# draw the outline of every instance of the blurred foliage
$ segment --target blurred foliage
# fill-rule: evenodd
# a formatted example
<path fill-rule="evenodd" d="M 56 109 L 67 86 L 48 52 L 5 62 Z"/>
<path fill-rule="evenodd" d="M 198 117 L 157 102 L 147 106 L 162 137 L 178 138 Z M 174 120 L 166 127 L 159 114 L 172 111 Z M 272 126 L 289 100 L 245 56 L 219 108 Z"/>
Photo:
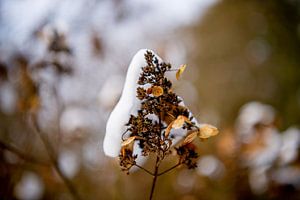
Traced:
<path fill-rule="evenodd" d="M 187 29 L 178 31 L 191 40 L 186 61 L 188 67 L 180 81 L 192 77 L 199 96 L 194 106 L 200 109 L 199 119 L 204 122 L 213 120 L 222 127 L 220 136 L 205 143 L 199 142 L 200 166 L 194 171 L 186 171 L 180 168 L 158 180 L 155 199 L 180 199 L 184 200 L 207 199 L 300 199 L 300 181 L 282 182 L 298 176 L 300 163 L 299 144 L 292 151 L 297 153 L 295 159 L 284 165 L 280 164 L 282 149 L 273 154 L 274 158 L 262 166 L 268 166 L 260 177 L 267 177 L 267 189 L 257 192 L 250 183 L 251 176 L 257 172 L 255 167 L 245 164 L 249 160 L 248 155 L 255 155 L 254 158 L 259 158 L 277 138 L 283 143 L 288 127 L 300 125 L 300 27 L 300 2 L 295 0 L 225 0 L 219 2 L 207 11 L 204 17 L 200 19 L 199 23 Z M 33 60 L 29 52 L 21 52 L 17 49 L 8 57 L 0 56 L 0 91 L 1 99 L 0 122 L 0 199 L 71 199 L 75 198 L 88 199 L 144 199 L 150 189 L 151 177 L 140 171 L 135 172 L 129 177 L 119 169 L 117 161 L 103 156 L 101 140 L 104 136 L 104 130 L 84 129 L 76 129 L 69 135 L 61 129 L 61 120 L 66 107 L 65 100 L 60 94 L 60 83 L 67 79 L 75 78 L 80 72 L 73 69 L 86 69 L 75 59 L 78 54 L 74 53 L 72 44 L 68 44 L 68 36 L 54 29 L 51 35 L 46 41 L 41 29 L 31 34 L 33 38 L 47 46 L 47 51 L 42 60 Z M 272 122 L 252 124 L 253 139 L 249 142 L 243 142 L 239 134 L 241 130 L 235 127 L 239 122 L 238 113 L 242 105 L 253 100 L 271 104 L 277 112 L 276 117 Z M 90 35 L 90 53 L 101 59 L 116 60 L 110 56 L 112 49 L 106 46 L 101 34 L 93 29 Z M 33 114 L 40 116 L 38 122 L 41 130 L 36 130 L 29 118 Z M 288 173 L 278 180 L 274 178 L 280 170 L 294 169 L 292 175 Z M 50 115 L 52 110 L 57 111 L 48 126 L 43 123 L 43 117 Z M 55 77 L 53 86 L 44 83 L 45 75 L 51 74 Z M 168 53 L 167 45 L 159 44 L 159 52 Z M 41 112 L 52 98 L 55 103 Z M 153 159 L 146 163 L 145 168 L 153 166 Z M 122 7 L 122 1 L 114 1 L 116 6 Z M 117 63 L 126 65 L 124 61 L 120 56 Z M 169 160 L 165 167 L 172 166 L 173 160 Z M 8 100 L 3 100 L 4 93 L 8 96 Z M 290 141 L 297 140 L 294 134 Z M 99 119 L 99 123 L 104 124 L 103 119 Z M 112 74 L 105 74 L 105 79 Z M 187 92 L 193 91 L 188 87 Z M 95 120 L 90 117 L 87 121 Z M 69 90 L 76 90 L 75 86 Z M 71 106 L 78 105 L 73 102 Z M 70 120 L 68 124 L 75 123 Z M 86 119 L 84 114 L 81 119 Z"/>
<path fill-rule="evenodd" d="M 291 3 L 288 1 L 244 1 L 232 0 L 230 1 L 223 1 L 208 11 L 207 15 L 202 19 L 201 23 L 192 30 L 198 42 L 191 56 L 199 70 L 200 78 L 197 82 L 201 97 L 200 101 L 201 107 L 214 109 L 221 113 L 220 119 L 222 123 L 231 124 L 235 117 L 240 106 L 250 100 L 258 100 L 269 103 L 275 107 L 279 112 L 279 116 L 281 116 L 282 128 L 285 128 L 291 125 L 300 123 L 300 108 L 299 104 L 300 86 L 300 65 L 299 24 L 299 1 L 295 1 Z"/>

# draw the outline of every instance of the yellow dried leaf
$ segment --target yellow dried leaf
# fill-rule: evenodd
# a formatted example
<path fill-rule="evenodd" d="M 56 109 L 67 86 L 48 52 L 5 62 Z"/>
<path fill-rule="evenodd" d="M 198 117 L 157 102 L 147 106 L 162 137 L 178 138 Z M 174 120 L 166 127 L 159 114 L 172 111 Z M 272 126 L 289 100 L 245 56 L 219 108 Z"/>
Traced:
<path fill-rule="evenodd" d="M 219 132 L 219 130 L 215 127 L 211 125 L 207 124 L 204 125 L 203 124 L 201 128 L 200 126 L 200 132 L 199 137 L 202 139 L 206 139 L 213 136 L 217 135 Z"/>
<path fill-rule="evenodd" d="M 126 154 L 126 148 L 125 147 L 121 147 L 121 155 L 124 157 Z"/>
<path fill-rule="evenodd" d="M 179 115 L 176 120 L 173 121 L 172 128 L 177 129 L 181 128 L 183 126 L 184 122 L 188 120 L 188 118 L 182 115 Z"/>
<path fill-rule="evenodd" d="M 128 145 L 132 143 L 136 138 L 136 136 L 131 136 L 133 137 L 130 137 L 124 141 L 122 142 L 121 146 L 123 147 Z"/>
<path fill-rule="evenodd" d="M 166 129 L 165 133 L 165 137 L 168 137 L 172 128 L 177 129 L 181 128 L 183 126 L 184 122 L 189 121 L 188 118 L 182 115 L 179 115 L 176 119 L 171 122 Z"/>
<path fill-rule="evenodd" d="M 183 66 L 182 64 L 178 70 L 177 70 L 176 74 L 176 78 L 178 81 L 181 75 L 185 70 L 187 66 L 185 63 Z"/>
<path fill-rule="evenodd" d="M 160 86 L 153 86 L 152 89 L 152 93 L 155 97 L 159 97 L 160 96 L 164 93 L 163 88 Z"/>
<path fill-rule="evenodd" d="M 184 145 L 191 143 L 196 137 L 197 139 L 198 134 L 198 130 L 197 130 L 195 131 L 194 131 L 187 136 L 183 142 L 183 146 Z"/>
<path fill-rule="evenodd" d="M 174 121 L 170 123 L 166 129 L 165 133 L 165 137 L 168 137 L 172 128 L 173 123 Z"/>

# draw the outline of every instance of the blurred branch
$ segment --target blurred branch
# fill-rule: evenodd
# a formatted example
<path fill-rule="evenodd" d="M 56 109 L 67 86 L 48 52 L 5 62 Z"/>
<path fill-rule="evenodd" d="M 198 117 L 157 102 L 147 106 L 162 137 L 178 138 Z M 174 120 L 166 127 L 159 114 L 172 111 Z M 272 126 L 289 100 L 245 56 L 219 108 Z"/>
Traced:
<path fill-rule="evenodd" d="M 179 163 L 170 168 L 160 173 L 158 173 L 158 176 L 160 176 L 168 172 L 181 165 L 181 163 Z"/>
<path fill-rule="evenodd" d="M 7 150 L 17 155 L 17 156 L 25 161 L 35 164 L 42 165 L 46 165 L 44 166 L 49 165 L 45 162 L 40 161 L 33 157 L 29 155 L 27 155 L 16 147 L 14 145 L 8 144 L 0 140 L 0 148 Z"/>
<path fill-rule="evenodd" d="M 137 164 L 134 164 L 135 166 L 143 170 L 147 173 L 151 175 L 152 176 L 154 176 L 154 174 L 148 170 L 141 166 Z"/>
<path fill-rule="evenodd" d="M 65 176 L 59 167 L 57 160 L 57 156 L 52 146 L 49 141 L 48 135 L 41 130 L 37 122 L 36 117 L 33 113 L 31 116 L 30 114 L 30 120 L 32 124 L 33 129 L 37 134 L 39 136 L 45 147 L 52 164 L 59 175 L 67 187 L 69 191 L 72 195 L 74 199 L 78 200 L 82 200 L 81 199 L 75 187 L 72 182 L 69 178 Z"/>

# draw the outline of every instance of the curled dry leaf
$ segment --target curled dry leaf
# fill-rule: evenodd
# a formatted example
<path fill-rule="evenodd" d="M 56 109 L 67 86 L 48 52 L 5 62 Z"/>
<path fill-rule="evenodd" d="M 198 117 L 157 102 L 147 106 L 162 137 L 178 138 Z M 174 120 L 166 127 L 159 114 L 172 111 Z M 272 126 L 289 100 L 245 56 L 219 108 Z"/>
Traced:
<path fill-rule="evenodd" d="M 188 118 L 182 115 L 180 115 L 173 121 L 172 128 L 177 129 L 181 128 L 183 125 L 188 119 Z"/>
<path fill-rule="evenodd" d="M 165 131 L 165 137 L 168 137 L 172 128 L 172 126 L 174 122 L 175 121 L 171 122 L 168 126 Z"/>
<path fill-rule="evenodd" d="M 185 145 L 190 143 L 195 139 L 197 138 L 199 132 L 198 131 L 197 129 L 196 131 L 192 131 L 185 139 L 186 140 L 184 140 L 182 145 Z"/>
<path fill-rule="evenodd" d="M 204 124 L 204 126 L 203 124 L 201 128 L 200 126 L 200 132 L 199 137 L 202 139 L 206 139 L 213 136 L 217 135 L 219 132 L 219 130 L 215 127 L 211 125 L 207 124 Z"/>
<path fill-rule="evenodd" d="M 121 155 L 124 157 L 126 154 L 126 147 L 122 147 L 121 150 Z"/>
<path fill-rule="evenodd" d="M 188 65 L 184 64 L 183 65 L 182 64 L 176 73 L 176 78 L 178 81 L 181 75 L 185 70 L 187 66 Z"/>
<path fill-rule="evenodd" d="M 156 97 L 157 97 L 161 96 L 164 92 L 162 87 L 160 86 L 153 86 L 151 92 L 152 90 L 152 94 Z"/>
<path fill-rule="evenodd" d="M 124 141 L 122 142 L 121 146 L 124 147 L 130 145 L 136 138 L 136 136 L 131 136 L 133 137 L 130 137 Z"/>
<path fill-rule="evenodd" d="M 189 121 L 188 118 L 182 115 L 179 115 L 176 119 L 171 122 L 166 129 L 165 133 L 165 137 L 168 137 L 172 128 L 177 129 L 181 128 L 183 126 L 184 122 Z"/>

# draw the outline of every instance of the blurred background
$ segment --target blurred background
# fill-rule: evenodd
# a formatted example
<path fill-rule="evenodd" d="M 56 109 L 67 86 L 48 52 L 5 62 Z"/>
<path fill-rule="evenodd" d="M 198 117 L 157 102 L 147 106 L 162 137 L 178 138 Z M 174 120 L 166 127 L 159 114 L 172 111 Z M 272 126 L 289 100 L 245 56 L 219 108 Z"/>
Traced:
<path fill-rule="evenodd" d="M 200 0 L 174 1 L 114 0 L 0 0 L 0 199 L 36 200 L 41 199 L 148 199 L 152 178 L 141 171 L 136 171 L 128 176 L 120 170 L 117 160 L 104 156 L 102 148 L 106 121 L 121 93 L 128 65 L 133 55 L 141 48 L 150 48 L 176 68 L 182 64 L 189 65 L 180 81 L 174 81 L 174 91 L 184 98 L 186 103 L 200 122 L 213 124 L 221 130 L 219 135 L 207 141 L 197 143 L 199 157 L 198 168 L 194 170 L 179 168 L 159 178 L 155 193 L 155 199 L 179 199 L 184 200 L 205 199 L 300 199 L 300 65 L 300 2 L 296 0 Z M 149 162 L 144 166 L 149 169 L 154 166 Z M 172 165 L 170 160 L 165 167 Z"/>

